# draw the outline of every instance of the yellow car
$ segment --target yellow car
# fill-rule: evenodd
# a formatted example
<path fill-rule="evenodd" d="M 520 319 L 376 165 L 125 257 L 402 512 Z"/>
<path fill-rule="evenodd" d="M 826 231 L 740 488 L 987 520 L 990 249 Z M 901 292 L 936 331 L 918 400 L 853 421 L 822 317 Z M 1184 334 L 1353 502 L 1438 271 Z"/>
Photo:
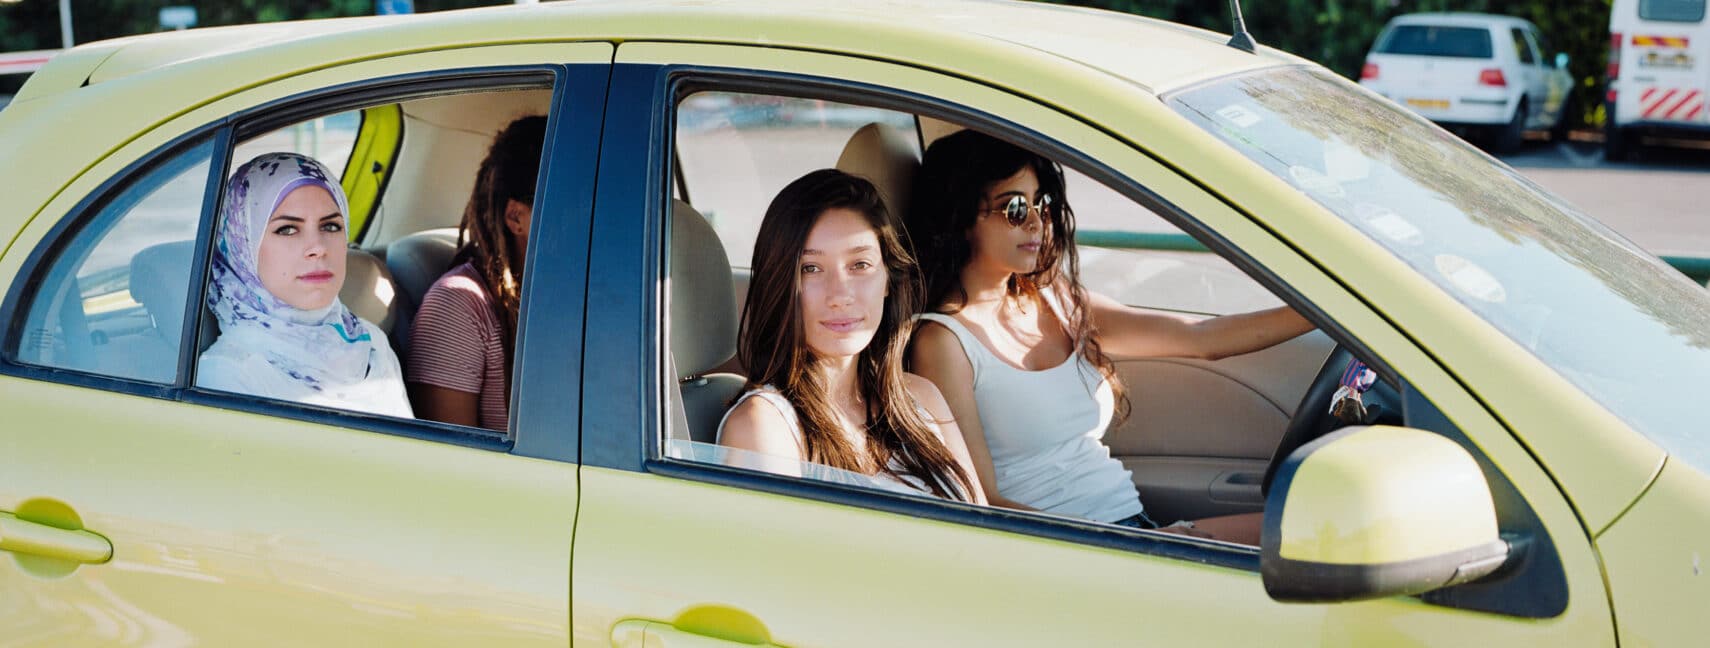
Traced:
<path fill-rule="evenodd" d="M 1273 50 L 1231 47 L 1228 36 L 1117 14 L 1025 2 L 562 2 L 451 13 L 202 29 L 93 43 L 60 53 L 0 114 L 0 621 L 5 645 L 848 645 L 1684 646 L 1702 644 L 1710 594 L 1710 440 L 1696 395 L 1710 380 L 1710 295 L 1627 241 L 1437 127 L 1313 64 Z M 1122 359 L 1136 414 L 1105 437 L 1158 518 L 1264 512 L 1262 545 L 1247 546 L 892 493 L 828 471 L 793 478 L 742 468 L 709 441 L 739 377 L 716 372 L 730 356 L 760 213 L 786 181 L 832 164 L 873 179 L 889 197 L 904 195 L 922 146 L 961 128 L 976 128 L 1054 157 L 1069 171 L 1088 286 L 1138 306 L 1205 315 L 1289 303 L 1321 330 L 1266 351 L 1219 361 Z M 549 115 L 503 432 L 317 407 L 195 387 L 198 355 L 220 335 L 203 303 L 222 187 L 235 165 L 268 150 L 307 153 L 343 171 L 352 245 L 343 301 L 407 350 L 413 306 L 449 263 L 477 165 L 496 129 L 521 114 Z M 1350 358 L 1377 372 L 1364 417 L 1342 426 L 1327 411 Z"/>

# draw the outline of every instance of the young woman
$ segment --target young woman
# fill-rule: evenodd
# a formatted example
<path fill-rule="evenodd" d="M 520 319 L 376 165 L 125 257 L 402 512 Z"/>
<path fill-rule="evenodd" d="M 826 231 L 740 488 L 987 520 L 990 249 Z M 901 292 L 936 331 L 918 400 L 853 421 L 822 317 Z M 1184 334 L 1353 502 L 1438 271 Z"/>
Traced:
<path fill-rule="evenodd" d="M 923 315 L 910 350 L 911 369 L 938 385 L 958 423 L 988 498 L 993 504 L 1143 528 L 1157 528 L 1147 517 L 1129 473 L 1101 440 L 1114 415 L 1127 415 L 1127 400 L 1110 356 L 1219 358 L 1263 349 L 1311 330 L 1311 324 L 1288 308 L 1195 321 L 1132 309 L 1079 285 L 1072 210 L 1066 201 L 1062 171 L 1053 161 L 969 129 L 946 137 L 930 146 L 915 184 L 908 231 L 922 260 L 931 312 Z M 1257 544 L 1257 516 L 1236 516 L 1233 520 L 1204 520 L 1190 534 Z"/>
<path fill-rule="evenodd" d="M 509 379 L 520 300 L 520 291 L 534 194 L 547 122 L 545 116 L 528 116 L 513 121 L 498 133 L 481 165 L 459 229 L 460 246 L 451 269 L 428 289 L 412 323 L 406 377 L 412 402 L 423 418 L 502 431 L 508 429 Z"/>
<path fill-rule="evenodd" d="M 983 504 L 984 495 L 945 401 L 929 381 L 902 371 L 902 357 L 918 293 L 918 273 L 875 187 L 868 181 L 828 168 L 808 174 L 788 185 L 771 203 L 760 226 L 743 322 L 739 333 L 738 356 L 749 372 L 748 385 L 719 426 L 720 445 L 874 476 L 940 497 Z"/>
<path fill-rule="evenodd" d="M 268 153 L 239 166 L 226 187 L 221 228 L 212 262 L 213 279 L 205 300 L 220 325 L 220 337 L 199 359 L 197 382 L 199 386 L 290 401 L 403 417 L 412 416 L 395 356 L 382 330 L 352 313 L 338 300 L 346 272 L 346 198 L 328 170 L 314 159 L 291 153 Z"/>

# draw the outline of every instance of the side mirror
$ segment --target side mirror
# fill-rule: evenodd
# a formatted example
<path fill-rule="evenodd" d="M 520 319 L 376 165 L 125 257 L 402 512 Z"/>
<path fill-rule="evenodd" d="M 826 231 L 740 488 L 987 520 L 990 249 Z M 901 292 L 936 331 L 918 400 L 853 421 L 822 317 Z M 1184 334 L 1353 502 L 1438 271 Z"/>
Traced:
<path fill-rule="evenodd" d="M 1349 427 L 1299 447 L 1279 468 L 1265 508 L 1261 540 L 1261 576 L 1270 598 L 1285 602 L 1337 602 L 1416 594 L 1477 579 L 1498 570 L 1510 555 L 1510 545 L 1500 538 L 1490 491 L 1477 462 L 1454 441 L 1423 430 L 1387 426 Z"/>
<path fill-rule="evenodd" d="M 1560 52 L 1555 55 L 1554 62 L 1556 69 L 1566 69 L 1570 61 L 1568 54 L 1564 52 Z"/>

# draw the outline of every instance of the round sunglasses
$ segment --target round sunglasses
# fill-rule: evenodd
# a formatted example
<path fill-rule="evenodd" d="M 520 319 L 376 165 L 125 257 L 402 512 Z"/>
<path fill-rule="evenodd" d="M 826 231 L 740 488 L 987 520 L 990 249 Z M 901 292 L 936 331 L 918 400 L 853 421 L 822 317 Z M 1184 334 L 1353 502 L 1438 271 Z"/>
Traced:
<path fill-rule="evenodd" d="M 1055 202 L 1050 194 L 1042 194 L 1033 205 L 1029 205 L 1024 197 L 1020 195 L 1014 195 L 1002 204 L 994 207 L 988 208 L 987 212 L 1002 214 L 1008 224 L 1012 227 L 1019 227 L 1023 225 L 1030 214 L 1037 212 L 1042 222 L 1049 219 Z"/>

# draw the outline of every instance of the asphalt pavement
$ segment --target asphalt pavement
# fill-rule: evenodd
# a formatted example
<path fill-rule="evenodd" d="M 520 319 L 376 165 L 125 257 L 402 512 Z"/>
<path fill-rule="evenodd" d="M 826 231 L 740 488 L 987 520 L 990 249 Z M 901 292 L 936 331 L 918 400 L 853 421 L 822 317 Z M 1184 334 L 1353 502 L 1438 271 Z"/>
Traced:
<path fill-rule="evenodd" d="M 1659 255 L 1710 256 L 1710 147 L 1694 142 L 1688 146 L 1655 146 L 1642 148 L 1631 161 L 1611 162 L 1604 159 L 1601 143 L 1588 133 L 1576 133 L 1576 138 L 1563 142 L 1528 140 L 1520 152 L 1501 158 L 1526 176 L 1643 247 Z"/>

